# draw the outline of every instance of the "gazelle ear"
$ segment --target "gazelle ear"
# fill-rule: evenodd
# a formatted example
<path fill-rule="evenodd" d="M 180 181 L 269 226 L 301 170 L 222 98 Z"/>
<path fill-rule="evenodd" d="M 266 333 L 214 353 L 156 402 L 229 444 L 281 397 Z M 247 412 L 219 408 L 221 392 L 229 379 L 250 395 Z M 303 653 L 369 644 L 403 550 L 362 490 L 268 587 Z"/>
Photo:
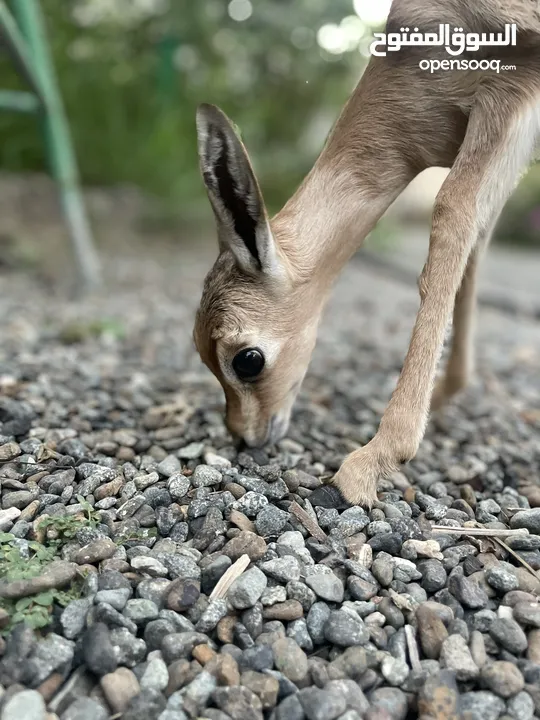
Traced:
<path fill-rule="evenodd" d="M 252 274 L 261 272 L 272 275 L 281 271 L 276 247 L 271 231 L 262 197 L 246 151 L 231 123 L 223 112 L 213 105 L 204 104 L 199 106 L 196 117 L 200 165 L 209 198 L 216 218 L 220 246 L 231 250 L 239 267 L 246 272 Z"/>

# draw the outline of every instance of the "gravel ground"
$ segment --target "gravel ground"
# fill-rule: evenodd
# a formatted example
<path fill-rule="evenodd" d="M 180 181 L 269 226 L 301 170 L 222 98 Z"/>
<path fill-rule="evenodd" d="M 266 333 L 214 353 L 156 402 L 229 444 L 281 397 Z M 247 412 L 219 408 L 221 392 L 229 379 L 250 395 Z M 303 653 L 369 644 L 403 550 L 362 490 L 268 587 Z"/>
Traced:
<path fill-rule="evenodd" d="M 28 278 L 8 274 L 3 280 L 0 362 L 0 546 L 0 629 L 0 720 L 187 720 L 359 720 L 540 718 L 540 484 L 540 389 L 537 328 L 488 314 L 481 315 L 482 359 L 491 363 L 469 392 L 432 422 L 416 459 L 380 486 L 379 502 L 371 512 L 312 507 L 309 495 L 337 468 L 345 454 L 372 437 L 399 370 L 416 303 L 415 292 L 375 279 L 353 263 L 338 287 L 288 437 L 277 446 L 237 454 L 222 423 L 222 392 L 194 355 L 190 339 L 191 319 L 207 257 L 203 252 L 171 268 L 167 249 L 159 260 L 108 260 L 111 292 L 86 303 L 67 303 Z M 222 591 L 225 581 L 240 564 L 245 571 Z M 500 543 L 494 534 L 510 528 L 515 532 Z M 475 528 L 488 528 L 486 536 L 471 535 Z M 18 620 L 42 626 L 35 631 Z"/>

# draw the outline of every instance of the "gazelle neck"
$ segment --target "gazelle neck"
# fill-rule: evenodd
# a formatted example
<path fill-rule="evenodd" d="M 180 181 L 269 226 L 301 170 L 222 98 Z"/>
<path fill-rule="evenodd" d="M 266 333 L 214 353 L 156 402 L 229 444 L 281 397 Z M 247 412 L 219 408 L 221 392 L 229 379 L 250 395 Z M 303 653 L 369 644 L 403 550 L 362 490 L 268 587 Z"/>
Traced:
<path fill-rule="evenodd" d="M 373 184 L 362 180 L 368 175 L 355 170 L 340 159 L 331 156 L 331 148 L 327 147 L 302 184 L 280 212 L 272 220 L 272 228 L 278 243 L 290 264 L 293 272 L 299 279 L 315 283 L 322 289 L 329 289 L 345 264 L 359 247 L 392 201 L 402 189 L 394 189 L 389 200 L 389 191 L 382 194 L 374 192 Z"/>

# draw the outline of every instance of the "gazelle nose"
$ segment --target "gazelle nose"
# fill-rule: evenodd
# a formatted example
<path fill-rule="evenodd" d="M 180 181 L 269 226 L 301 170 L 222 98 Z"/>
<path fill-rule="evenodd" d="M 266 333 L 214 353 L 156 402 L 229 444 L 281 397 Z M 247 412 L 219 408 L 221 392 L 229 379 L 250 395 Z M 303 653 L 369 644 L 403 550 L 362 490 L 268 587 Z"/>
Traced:
<path fill-rule="evenodd" d="M 244 439 L 240 437 L 234 437 L 233 442 L 237 452 L 241 452 L 245 450 L 248 447 Z"/>
<path fill-rule="evenodd" d="M 246 448 L 246 444 L 244 438 L 236 432 L 230 428 L 227 423 L 228 430 L 232 437 L 232 443 L 237 451 L 237 452 L 241 452 Z"/>

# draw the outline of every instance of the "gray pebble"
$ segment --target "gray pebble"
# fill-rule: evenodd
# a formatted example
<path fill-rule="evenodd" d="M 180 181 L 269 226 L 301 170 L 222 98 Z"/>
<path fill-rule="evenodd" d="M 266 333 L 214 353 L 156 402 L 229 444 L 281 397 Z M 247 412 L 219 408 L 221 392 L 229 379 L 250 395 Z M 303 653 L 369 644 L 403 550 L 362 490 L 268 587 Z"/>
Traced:
<path fill-rule="evenodd" d="M 126 628 L 112 628 L 110 634 L 110 640 L 112 647 L 112 652 L 117 665 L 133 668 L 145 658 L 147 650 L 147 645 L 144 639 L 137 638 L 134 634 L 130 633 Z M 150 623 L 149 624 L 145 630 L 149 627 Z M 108 669 L 107 672 L 112 672 Z"/>
<path fill-rule="evenodd" d="M 258 512 L 255 520 L 255 524 L 258 534 L 264 537 L 274 537 L 279 535 L 289 520 L 289 514 L 281 510 L 274 505 L 268 504 Z"/>
<path fill-rule="evenodd" d="M 535 628 L 540 628 L 540 603 L 536 602 L 518 602 L 514 607 L 513 611 L 514 619 L 521 624 L 525 626 L 529 626 Z"/>
<path fill-rule="evenodd" d="M 369 632 L 360 618 L 345 610 L 336 610 L 331 612 L 324 626 L 324 636 L 329 642 L 342 647 L 348 647 L 358 645 L 363 645 L 368 642 L 369 636 Z"/>
<path fill-rule="evenodd" d="M 60 720 L 107 720 L 109 717 L 109 712 L 100 704 L 94 700 L 88 697 L 83 697 L 76 699 L 62 715 Z"/>
<path fill-rule="evenodd" d="M 519 581 L 515 574 L 503 567 L 499 566 L 495 566 L 485 571 L 486 580 L 489 585 L 502 594 L 517 589 L 519 586 Z"/>
<path fill-rule="evenodd" d="M 85 663 L 89 669 L 96 675 L 100 677 L 115 670 L 118 663 L 116 655 L 107 626 L 102 623 L 96 623 L 88 628 L 83 637 L 82 644 L 82 652 Z"/>
<path fill-rule="evenodd" d="M 391 720 L 405 720 L 408 709 L 408 705 L 406 695 L 398 688 L 384 688 L 375 689 L 369 696 L 370 706 L 372 710 L 379 709 L 386 711 Z"/>
<path fill-rule="evenodd" d="M 251 491 L 247 491 L 239 500 L 234 503 L 233 508 L 243 513 L 249 518 L 255 518 L 262 509 L 264 507 L 268 505 L 268 500 L 266 496 L 261 493 Z"/>
<path fill-rule="evenodd" d="M 442 666 L 455 673 L 457 679 L 463 681 L 469 681 L 477 677 L 479 673 L 479 669 L 472 658 L 471 654 L 466 641 L 461 635 L 454 634 L 447 637 L 442 644 L 440 659 Z"/>
<path fill-rule="evenodd" d="M 267 578 L 264 573 L 258 567 L 253 567 L 244 573 L 234 581 L 229 590 L 228 598 L 234 608 L 241 609 L 251 608 L 260 598 L 267 585 Z"/>
<path fill-rule="evenodd" d="M 450 591 L 456 598 L 460 602 L 467 607 L 473 609 L 480 609 L 486 607 L 489 601 L 488 597 L 484 589 L 476 582 L 472 579 L 459 574 L 456 574 L 449 578 L 449 582 L 448 586 Z"/>
<path fill-rule="evenodd" d="M 272 649 L 266 645 L 255 645 L 244 650 L 239 660 L 239 667 L 242 669 L 246 669 L 261 672 L 265 670 L 269 670 L 273 667 L 274 659 Z"/>
<path fill-rule="evenodd" d="M 144 625 L 150 621 L 157 619 L 159 612 L 159 607 L 151 600 L 139 598 L 137 599 L 132 599 L 127 602 L 123 612 L 124 616 L 138 625 Z"/>
<path fill-rule="evenodd" d="M 419 562 L 418 567 L 422 575 L 422 579 L 421 586 L 429 593 L 433 593 L 445 587 L 447 580 L 447 574 L 441 562 L 435 559 L 430 559 Z"/>
<path fill-rule="evenodd" d="M 163 691 L 168 686 L 169 676 L 167 666 L 163 660 L 157 657 L 149 661 L 140 681 L 140 685 L 141 689 L 151 689 L 159 691 Z"/>
<path fill-rule="evenodd" d="M 172 475 L 180 470 L 181 465 L 179 459 L 173 455 L 168 455 L 158 464 L 156 469 L 159 474 L 160 475 L 167 478 L 171 477 Z"/>
<path fill-rule="evenodd" d="M 305 716 L 303 707 L 297 694 L 290 695 L 282 700 L 276 710 L 276 720 L 305 720 Z"/>
<path fill-rule="evenodd" d="M 122 716 L 122 720 L 153 720 L 158 718 L 160 714 L 165 708 L 167 703 L 162 693 L 151 689 L 145 689 L 131 700 L 127 708 Z"/>
<path fill-rule="evenodd" d="M 510 520 L 510 527 L 514 529 L 521 528 L 526 528 L 533 535 L 540 536 L 540 508 L 533 508 L 535 509 L 523 510 L 515 513 Z"/>
<path fill-rule="evenodd" d="M 195 625 L 197 632 L 205 633 L 209 633 L 216 627 L 220 620 L 226 616 L 228 611 L 228 607 L 227 600 L 223 598 L 216 598 L 210 602 Z"/>
<path fill-rule="evenodd" d="M 298 645 L 301 648 L 307 652 L 311 652 L 313 649 L 313 643 L 308 630 L 306 621 L 304 618 L 300 618 L 289 623 L 287 630 L 287 636 L 293 639 Z"/>
<path fill-rule="evenodd" d="M 60 617 L 60 621 L 64 635 L 68 639 L 73 640 L 84 631 L 86 624 L 86 620 L 88 612 L 93 603 L 93 598 L 89 597 L 71 601 L 64 609 Z"/>
<path fill-rule="evenodd" d="M 216 486 L 220 484 L 222 480 L 221 472 L 214 467 L 207 465 L 198 465 L 195 469 L 193 474 L 191 477 L 191 483 L 195 488 Z"/>
<path fill-rule="evenodd" d="M 503 618 L 497 618 L 491 625 L 489 629 L 490 636 L 502 647 L 512 653 L 519 655 L 527 649 L 527 638 L 524 632 L 515 620 Z"/>
<path fill-rule="evenodd" d="M 504 701 L 489 691 L 475 691 L 465 693 L 461 695 L 461 708 L 463 713 L 469 713 L 468 717 L 471 720 L 497 720 L 504 711 L 505 707 Z"/>
<path fill-rule="evenodd" d="M 300 580 L 301 570 L 299 561 L 295 558 L 291 556 L 286 556 L 284 557 L 260 563 L 259 567 L 265 574 L 282 583 L 286 583 L 290 581 Z"/>
<path fill-rule="evenodd" d="M 41 694 L 34 690 L 24 690 L 17 693 L 13 696 L 4 704 L 1 716 L 2 720 L 45 720 L 46 716 L 46 710 L 45 703 Z"/>
<path fill-rule="evenodd" d="M 304 652 L 292 638 L 281 638 L 272 643 L 272 649 L 275 667 L 287 677 L 291 681 L 297 683 L 303 680 L 306 676 L 308 672 L 308 663 L 307 658 Z"/>
<path fill-rule="evenodd" d="M 125 588 L 119 588 L 111 590 L 102 590 L 97 592 L 94 598 L 94 602 L 98 604 L 103 602 L 108 604 L 118 611 L 122 611 L 124 608 L 131 595 L 131 589 Z"/>
<path fill-rule="evenodd" d="M 319 598 L 328 602 L 342 603 L 344 595 L 344 587 L 342 581 L 333 573 L 328 574 L 312 574 L 307 577 L 305 582 L 308 587 L 312 589 Z"/>
<path fill-rule="evenodd" d="M 173 500 L 177 501 L 185 497 L 191 486 L 190 478 L 185 476 L 181 472 L 177 472 L 169 477 L 167 484 L 167 488 Z"/>
<path fill-rule="evenodd" d="M 535 704 L 530 694 L 525 691 L 521 691 L 507 701 L 507 714 L 515 720 L 532 720 L 535 713 Z"/>
<path fill-rule="evenodd" d="M 325 639 L 325 627 L 330 615 L 331 611 L 328 605 L 323 602 L 315 602 L 311 607 L 308 613 L 306 621 L 308 630 L 313 641 L 317 645 L 322 644 Z"/>
<path fill-rule="evenodd" d="M 409 673 L 409 667 L 405 661 L 388 655 L 383 661 L 381 665 L 381 671 L 383 676 L 391 686 L 401 686 L 406 680 Z"/>
<path fill-rule="evenodd" d="M 305 714 L 308 720 L 334 720 L 344 713 L 347 707 L 345 697 L 341 694 L 335 691 L 310 687 L 300 691 L 299 695 L 299 699 Z"/>

